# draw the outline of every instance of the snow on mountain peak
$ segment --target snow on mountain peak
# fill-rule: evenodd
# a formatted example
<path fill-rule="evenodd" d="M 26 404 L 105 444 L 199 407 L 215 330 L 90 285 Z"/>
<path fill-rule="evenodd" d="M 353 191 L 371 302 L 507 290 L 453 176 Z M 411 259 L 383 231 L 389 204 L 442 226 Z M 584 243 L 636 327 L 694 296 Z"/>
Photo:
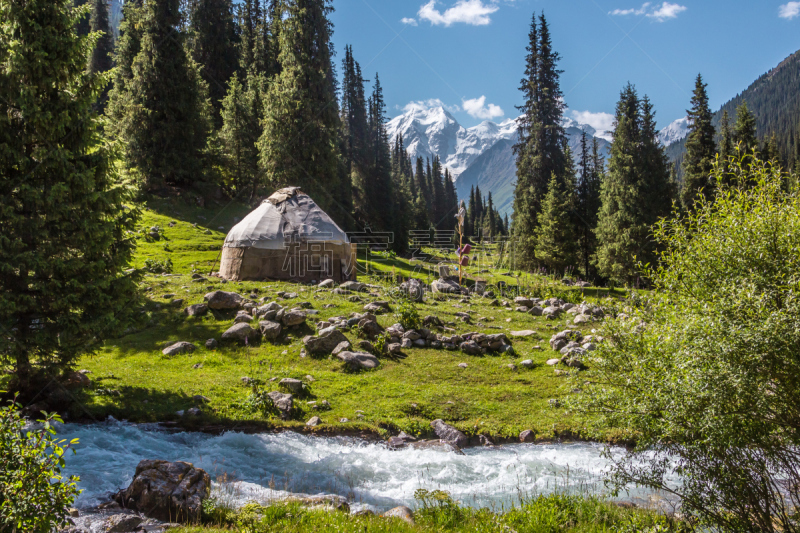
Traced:
<path fill-rule="evenodd" d="M 688 117 L 684 117 L 673 122 L 661 130 L 660 131 L 657 136 L 658 141 L 665 147 L 680 141 L 688 135 L 690 126 Z"/>

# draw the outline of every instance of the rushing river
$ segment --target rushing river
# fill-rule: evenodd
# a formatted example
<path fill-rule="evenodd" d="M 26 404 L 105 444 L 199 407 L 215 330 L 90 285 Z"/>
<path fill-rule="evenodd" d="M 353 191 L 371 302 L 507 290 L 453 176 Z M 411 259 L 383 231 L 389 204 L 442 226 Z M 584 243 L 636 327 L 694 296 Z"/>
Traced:
<path fill-rule="evenodd" d="M 560 490 L 600 493 L 604 490 L 601 477 L 610 464 L 602 455 L 603 445 L 582 443 L 568 444 L 518 444 L 464 450 L 465 455 L 435 450 L 391 450 L 384 445 L 348 438 L 306 436 L 290 432 L 257 434 L 230 432 L 220 435 L 165 431 L 153 426 L 112 421 L 93 425 L 67 424 L 59 427 L 59 439 L 80 439 L 76 455 L 68 454 L 66 473 L 79 475 L 82 492 L 76 503 L 79 507 L 90 507 L 107 500 L 108 494 L 129 485 L 138 461 L 145 459 L 182 460 L 206 470 L 213 477 L 215 495 L 240 504 L 248 500 L 265 500 L 281 495 L 285 491 L 310 494 L 338 494 L 355 503 L 354 509 L 367 507 L 377 511 L 400 505 L 414 506 L 414 491 L 419 488 L 446 490 L 462 504 L 500 509 L 518 503 L 520 498 Z M 648 494 L 634 488 L 624 499 L 645 502 Z M 612 449 L 613 454 L 623 454 L 623 449 Z"/>

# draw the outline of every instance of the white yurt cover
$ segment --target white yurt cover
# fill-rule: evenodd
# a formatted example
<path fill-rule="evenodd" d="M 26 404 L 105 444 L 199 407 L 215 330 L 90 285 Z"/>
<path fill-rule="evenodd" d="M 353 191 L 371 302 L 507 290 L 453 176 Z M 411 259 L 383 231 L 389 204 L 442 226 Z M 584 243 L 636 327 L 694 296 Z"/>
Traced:
<path fill-rule="evenodd" d="M 349 242 L 345 233 L 312 199 L 297 187 L 287 187 L 276 192 L 229 231 L 223 247 L 242 248 L 271 249 L 275 250 L 284 249 L 286 243 L 297 243 L 309 241 L 323 241 L 338 244 L 345 244 Z"/>

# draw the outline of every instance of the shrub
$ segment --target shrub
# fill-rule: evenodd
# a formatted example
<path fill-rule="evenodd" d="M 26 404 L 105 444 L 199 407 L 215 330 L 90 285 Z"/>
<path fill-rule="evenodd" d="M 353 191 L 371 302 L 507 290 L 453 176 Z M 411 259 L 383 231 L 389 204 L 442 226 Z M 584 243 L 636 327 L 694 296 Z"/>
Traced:
<path fill-rule="evenodd" d="M 654 236 L 664 246 L 661 267 L 646 269 L 657 290 L 644 305 L 636 306 L 628 320 L 607 323 L 605 335 L 608 339 L 597 352 L 589 377 L 581 376 L 581 382 L 592 383 L 573 405 L 583 411 L 600 414 L 598 424 L 629 429 L 638 437 L 637 446 L 615 464 L 612 480 L 619 488 L 631 482 L 677 494 L 682 500 L 682 513 L 712 528 L 730 531 L 799 531 L 800 527 L 795 510 L 800 500 L 800 372 L 800 200 L 797 190 L 787 192 L 781 171 L 759 160 L 731 159 L 728 174 L 719 161 L 714 170 L 720 191 L 714 200 L 699 198 L 691 214 L 658 224 Z M 678 476 L 683 480 L 677 487 L 668 482 Z"/>
<path fill-rule="evenodd" d="M 418 329 L 421 327 L 421 319 L 418 311 L 414 303 L 408 300 L 403 300 L 397 305 L 395 315 L 405 330 Z"/>
<path fill-rule="evenodd" d="M 145 262 L 144 270 L 150 273 L 157 274 L 168 273 L 172 273 L 173 269 L 173 264 L 170 258 L 166 258 L 168 259 L 161 261 L 154 259 L 146 259 Z"/>
<path fill-rule="evenodd" d="M 21 531 L 35 533 L 48 533 L 56 528 L 67 527 L 68 511 L 79 491 L 76 484 L 80 479 L 74 475 L 66 479 L 60 470 L 64 467 L 64 455 L 71 445 L 77 444 L 77 438 L 71 441 L 57 440 L 52 423 L 62 421 L 55 415 L 47 415 L 44 420 L 40 420 L 41 428 L 24 432 L 25 422 L 16 403 L 12 402 L 8 407 L 0 409 L 0 491 L 0 531 Z"/>

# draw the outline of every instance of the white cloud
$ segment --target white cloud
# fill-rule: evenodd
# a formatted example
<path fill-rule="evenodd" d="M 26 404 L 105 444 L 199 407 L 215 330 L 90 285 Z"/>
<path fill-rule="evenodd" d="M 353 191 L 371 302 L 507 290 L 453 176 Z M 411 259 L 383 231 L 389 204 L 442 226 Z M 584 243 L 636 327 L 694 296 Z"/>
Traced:
<path fill-rule="evenodd" d="M 418 24 L 417 20 L 413 18 L 410 18 L 406 17 L 401 19 L 401 23 L 413 26 L 417 26 Z"/>
<path fill-rule="evenodd" d="M 791 20 L 792 19 L 800 15 L 800 1 L 791 1 L 784 5 L 781 5 L 779 9 L 779 17 Z"/>
<path fill-rule="evenodd" d="M 682 12 L 689 9 L 685 6 L 666 1 L 661 4 L 652 5 L 651 3 L 644 3 L 640 8 L 622 9 L 616 9 L 608 13 L 614 16 L 625 16 L 632 15 L 639 16 L 643 15 L 649 18 L 652 18 L 660 22 L 675 18 Z"/>
<path fill-rule="evenodd" d="M 571 117 L 580 124 L 587 124 L 596 130 L 599 135 L 600 136 L 613 130 L 614 115 L 603 112 L 580 111 L 574 110 L 569 110 Z"/>
<path fill-rule="evenodd" d="M 476 26 L 487 25 L 491 23 L 490 15 L 499 10 L 499 7 L 493 3 L 484 4 L 482 0 L 458 0 L 453 7 L 441 12 L 436 8 L 437 0 L 431 0 L 419 9 L 418 15 L 421 20 L 426 20 L 435 25 L 443 25 L 448 27 L 456 23 L 463 23 Z"/>
<path fill-rule="evenodd" d="M 434 108 L 441 107 L 450 112 L 455 113 L 461 111 L 461 109 L 458 105 L 452 106 L 448 105 L 439 99 L 430 99 L 426 100 L 414 101 L 410 102 L 403 107 L 403 112 L 407 113 L 411 111 L 425 111 Z"/>
<path fill-rule="evenodd" d="M 490 120 L 499 117 L 504 116 L 504 111 L 499 106 L 492 104 L 486 105 L 486 96 L 482 96 L 478 98 L 465 100 L 462 103 L 463 110 L 473 117 L 485 120 Z"/>

